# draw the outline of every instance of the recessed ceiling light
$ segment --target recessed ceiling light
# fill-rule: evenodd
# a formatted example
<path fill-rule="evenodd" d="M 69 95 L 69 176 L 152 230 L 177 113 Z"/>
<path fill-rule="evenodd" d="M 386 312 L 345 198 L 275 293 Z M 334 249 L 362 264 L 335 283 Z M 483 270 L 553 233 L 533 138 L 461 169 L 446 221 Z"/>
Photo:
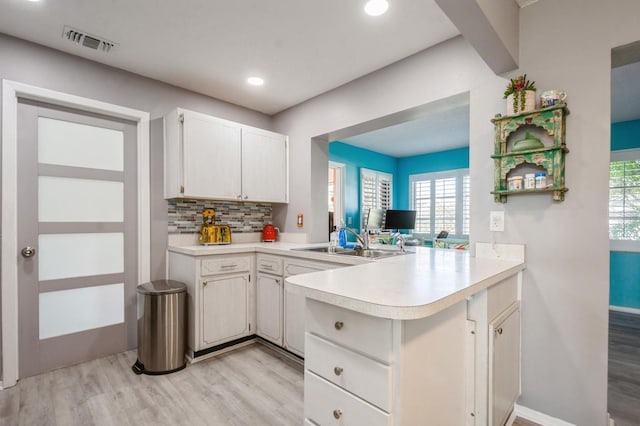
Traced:
<path fill-rule="evenodd" d="M 247 80 L 247 82 L 251 85 L 258 86 L 262 86 L 264 83 L 264 79 L 257 77 L 253 76 L 255 77 L 249 77 Z"/>
<path fill-rule="evenodd" d="M 384 14 L 387 10 L 389 5 L 386 0 L 369 0 L 364 7 L 365 12 L 369 15 L 374 16 L 378 16 Z"/>

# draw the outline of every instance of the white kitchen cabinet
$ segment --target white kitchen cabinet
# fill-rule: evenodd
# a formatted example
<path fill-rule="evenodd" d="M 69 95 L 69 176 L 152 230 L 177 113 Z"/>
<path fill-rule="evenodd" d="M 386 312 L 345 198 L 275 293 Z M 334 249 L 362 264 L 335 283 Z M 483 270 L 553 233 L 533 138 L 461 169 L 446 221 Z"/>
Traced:
<path fill-rule="evenodd" d="M 257 278 L 256 283 L 256 308 L 257 324 L 256 331 L 257 335 L 279 346 L 283 346 L 283 285 L 284 281 L 282 277 L 283 261 L 281 257 L 262 254 L 258 254 L 256 257 Z"/>
<path fill-rule="evenodd" d="M 287 136 L 255 128 L 250 128 L 245 126 L 242 130 L 242 189 L 243 199 L 265 202 L 274 202 L 283 203 L 288 201 L 288 161 Z"/>
<path fill-rule="evenodd" d="M 284 332 L 283 347 L 288 350 L 304 358 L 305 332 L 305 299 L 303 295 L 291 291 L 291 286 L 285 282 L 284 291 Z M 343 265 L 312 261 L 301 260 L 293 258 L 289 258 L 284 261 L 284 279 L 296 275 L 337 268 Z"/>
<path fill-rule="evenodd" d="M 288 203 L 288 138 L 283 135 L 199 113 L 178 108 L 166 115 L 164 120 L 165 130 L 164 146 L 165 152 L 165 198 L 188 198 Z"/>
<path fill-rule="evenodd" d="M 490 380 L 489 384 L 490 406 L 492 411 L 491 416 L 491 425 L 496 426 L 504 425 L 520 393 L 520 312 L 519 303 L 514 303 L 490 324 L 489 335 L 490 342 L 489 347 L 489 374 Z"/>
<path fill-rule="evenodd" d="M 209 347 L 246 336 L 250 334 L 249 298 L 250 290 L 250 279 L 249 272 L 244 273 L 207 277 L 202 279 L 202 302 L 200 306 L 202 320 L 200 325 L 202 329 L 202 335 L 201 347 Z"/>
<path fill-rule="evenodd" d="M 257 321 L 257 335 L 282 347 L 282 337 L 283 281 L 281 277 L 257 272 L 256 291 Z"/>
<path fill-rule="evenodd" d="M 519 276 L 513 276 L 489 288 L 475 294 L 469 299 L 469 317 L 474 325 L 473 371 L 475 371 L 474 413 L 475 425 L 502 425 L 509 416 L 520 393 L 521 374 L 520 291 Z"/>
<path fill-rule="evenodd" d="M 352 426 L 387 425 L 466 425 L 468 420 L 473 420 L 466 407 L 469 382 L 466 377 L 465 363 L 469 354 L 466 301 L 462 301 L 430 317 L 408 321 L 379 318 L 310 299 L 306 299 L 306 331 L 304 411 L 305 418 L 313 424 L 340 424 Z"/>
<path fill-rule="evenodd" d="M 231 254 L 200 256 L 194 256 L 170 251 L 168 259 L 169 267 L 169 278 L 185 283 L 187 287 L 187 355 L 192 358 L 207 354 L 221 344 L 252 335 L 255 331 L 255 296 L 255 286 L 252 277 L 254 269 L 254 254 Z"/>

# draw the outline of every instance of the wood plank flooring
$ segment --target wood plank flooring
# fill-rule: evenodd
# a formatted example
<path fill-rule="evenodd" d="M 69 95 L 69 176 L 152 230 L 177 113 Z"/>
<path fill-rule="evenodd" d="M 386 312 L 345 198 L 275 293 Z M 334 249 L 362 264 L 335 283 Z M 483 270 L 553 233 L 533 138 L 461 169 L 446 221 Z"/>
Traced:
<path fill-rule="evenodd" d="M 635 426 L 640 425 L 640 315 L 610 311 L 609 324 L 608 403 L 608 409 L 611 416 L 615 421 L 616 426 Z"/>
<path fill-rule="evenodd" d="M 300 426 L 303 421 L 303 366 L 260 344 L 252 344 L 192 365 L 179 372 L 161 376 L 134 375 L 130 368 L 136 357 L 136 352 L 132 351 L 100 359 L 22 380 L 14 387 L 0 392 L 0 425 L 54 425 L 58 426 L 123 425 L 221 425 L 257 425 Z M 517 418 L 514 426 L 536 426 L 536 424 Z"/>
<path fill-rule="evenodd" d="M 303 367 L 261 344 L 253 344 L 192 365 L 173 374 L 159 376 L 135 375 L 130 368 L 136 357 L 135 350 L 22 380 L 14 387 L 0 392 L 0 424 L 5 425 L 191 425 L 301 425 L 303 412 Z"/>

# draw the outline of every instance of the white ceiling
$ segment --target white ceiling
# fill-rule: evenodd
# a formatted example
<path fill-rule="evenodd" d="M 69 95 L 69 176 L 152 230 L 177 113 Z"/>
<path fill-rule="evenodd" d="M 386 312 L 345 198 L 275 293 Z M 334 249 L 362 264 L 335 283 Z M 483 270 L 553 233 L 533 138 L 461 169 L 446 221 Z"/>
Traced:
<path fill-rule="evenodd" d="M 269 114 L 274 114 L 457 35 L 458 31 L 433 0 L 390 0 L 389 12 L 379 17 L 370 17 L 363 12 L 364 0 L 279 0 L 275 1 L 255 0 L 234 1 L 224 0 L 183 0 L 179 1 L 129 0 L 92 1 L 82 0 L 42 0 L 36 3 L 23 0 L 0 0 L 0 32 L 34 42 Z M 107 54 L 74 44 L 61 38 L 65 25 L 117 43 L 117 47 Z M 246 78 L 253 75 L 262 76 L 267 81 L 263 87 L 247 86 Z"/>
<path fill-rule="evenodd" d="M 457 96 L 449 100 L 439 101 L 422 107 L 421 118 L 397 124 L 354 136 L 340 139 L 341 142 L 394 157 L 399 158 L 464 147 L 469 145 L 469 96 Z"/>

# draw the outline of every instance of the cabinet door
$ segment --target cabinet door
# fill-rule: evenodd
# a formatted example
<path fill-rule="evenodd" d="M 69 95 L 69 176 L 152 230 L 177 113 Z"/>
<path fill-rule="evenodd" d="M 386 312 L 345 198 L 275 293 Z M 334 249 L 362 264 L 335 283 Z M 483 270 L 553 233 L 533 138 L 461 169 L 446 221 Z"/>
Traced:
<path fill-rule="evenodd" d="M 509 307 L 490 327 L 490 357 L 490 381 L 492 388 L 490 393 L 492 401 L 490 409 L 492 414 L 491 425 L 503 425 L 507 419 L 520 393 L 520 311 L 518 302 Z"/>
<path fill-rule="evenodd" d="M 275 276 L 258 273 L 257 278 L 257 334 L 262 337 L 278 345 L 282 346 L 282 278 Z"/>
<path fill-rule="evenodd" d="M 183 160 L 182 164 L 183 182 L 183 196 L 196 198 L 237 199 L 241 196 L 241 133 L 240 126 L 231 122 L 188 111 L 183 111 Z"/>
<path fill-rule="evenodd" d="M 266 202 L 288 202 L 288 167 L 287 136 L 252 128 L 242 128 L 242 177 L 243 199 Z"/>
<path fill-rule="evenodd" d="M 283 346 L 290 351 L 300 356 L 304 356 L 305 328 L 305 297 L 294 293 L 289 290 L 289 286 L 285 283 L 284 301 L 285 307 L 284 316 L 286 320 L 284 343 Z"/>
<path fill-rule="evenodd" d="M 250 333 L 249 320 L 249 273 L 206 278 L 202 280 L 201 325 L 202 347 L 204 348 L 245 336 Z"/>

